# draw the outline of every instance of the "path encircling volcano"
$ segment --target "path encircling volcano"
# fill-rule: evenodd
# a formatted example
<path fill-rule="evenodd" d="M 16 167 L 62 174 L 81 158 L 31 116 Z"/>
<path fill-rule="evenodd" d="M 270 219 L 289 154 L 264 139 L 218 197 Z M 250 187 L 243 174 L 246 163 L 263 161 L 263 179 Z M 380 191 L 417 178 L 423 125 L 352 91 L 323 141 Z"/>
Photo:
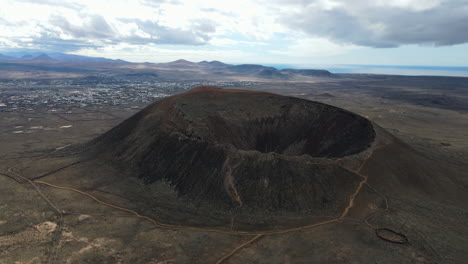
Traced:
<path fill-rule="evenodd" d="M 187 92 L 155 102 L 119 125 L 90 143 L 91 153 L 98 153 L 99 157 L 118 169 L 127 172 L 148 185 L 166 182 L 183 198 L 195 204 L 205 204 L 219 212 L 231 212 L 235 209 L 236 219 L 247 225 L 256 225 L 277 214 L 295 217 L 305 215 L 321 220 L 339 217 L 348 205 L 349 198 L 362 183 L 362 177 L 336 162 L 340 160 L 361 155 L 367 151 L 373 143 L 376 135 L 372 124 L 364 118 L 348 111 L 321 103 L 263 92 L 221 89 L 214 87 L 198 87 Z"/>

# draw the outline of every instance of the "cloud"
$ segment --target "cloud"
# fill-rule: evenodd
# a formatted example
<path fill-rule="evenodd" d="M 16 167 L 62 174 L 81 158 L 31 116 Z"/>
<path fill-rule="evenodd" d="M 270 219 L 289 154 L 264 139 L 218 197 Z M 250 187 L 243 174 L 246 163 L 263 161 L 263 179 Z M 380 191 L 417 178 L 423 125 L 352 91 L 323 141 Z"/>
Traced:
<path fill-rule="evenodd" d="M 103 17 L 98 15 L 89 15 L 91 16 L 84 17 L 81 25 L 75 25 L 70 23 L 65 17 L 57 16 L 52 17 L 50 20 L 51 25 L 60 29 L 64 33 L 78 39 L 101 39 L 105 38 L 110 39 L 115 35 L 115 32 Z M 50 31 L 54 31 L 51 27 Z M 46 30 L 49 28 L 45 28 Z"/>
<path fill-rule="evenodd" d="M 163 4 L 170 3 L 168 4 L 179 5 L 183 4 L 183 2 L 178 0 L 141 0 L 142 4 L 153 7 L 159 7 Z"/>
<path fill-rule="evenodd" d="M 193 21 L 190 29 L 184 29 L 172 28 L 160 25 L 156 22 L 150 20 L 130 19 L 121 19 L 113 20 L 108 22 L 105 18 L 99 15 L 90 15 L 83 17 L 79 24 L 73 23 L 63 16 L 52 16 L 48 22 L 39 25 L 41 35 L 31 40 L 36 45 L 53 47 L 55 45 L 64 48 L 76 49 L 84 47 L 98 47 L 123 43 L 140 45 L 149 44 L 195 45 L 203 45 L 209 42 L 210 38 L 209 33 L 215 32 L 216 28 L 215 24 L 207 20 L 199 20 Z"/>
<path fill-rule="evenodd" d="M 160 52 L 166 52 L 170 49 L 191 51 L 206 48 L 196 54 L 208 54 L 213 57 L 222 49 L 222 56 L 228 56 L 229 51 L 242 51 L 243 60 L 251 60 L 252 54 L 266 56 L 263 61 L 289 58 L 299 60 L 303 54 L 309 58 L 344 55 L 343 51 L 357 53 L 356 47 L 383 48 L 405 46 L 449 46 L 468 42 L 468 1 L 464 0 L 280 0 L 242 0 L 230 1 L 208 0 L 189 1 L 173 0 L 0 0 L 0 48 L 5 47 L 31 48 L 73 52 L 79 50 L 103 50 L 107 47 L 122 47 L 165 46 Z M 111 52 L 125 52 L 122 48 Z M 206 53 L 209 48 L 214 53 Z M 239 57 L 231 58 L 237 61 Z"/>
<path fill-rule="evenodd" d="M 136 26 L 144 36 L 136 34 L 128 37 L 120 38 L 124 43 L 137 44 L 149 43 L 153 44 L 196 45 L 202 45 L 207 43 L 210 39 L 210 36 L 206 33 L 211 33 L 215 31 L 215 25 L 206 20 L 193 22 L 190 29 L 186 29 L 172 28 L 158 24 L 158 23 L 150 20 L 130 19 L 121 19 L 120 21 L 127 24 L 132 24 Z"/>
<path fill-rule="evenodd" d="M 0 10 L 0 36 L 3 46 L 9 45 L 27 48 L 31 46 L 38 48 L 64 50 L 64 49 L 75 50 L 84 47 L 101 47 L 122 43 L 142 45 L 151 44 L 192 45 L 196 46 L 208 44 L 212 35 L 216 33 L 218 24 L 209 19 L 199 15 L 186 17 L 182 16 L 176 18 L 167 10 L 184 10 L 190 14 L 179 1 L 169 0 L 152 1 L 146 0 L 123 1 L 117 0 L 111 4 L 104 0 L 98 0 L 86 2 L 73 1 L 39 0 L 22 0 L 18 1 L 0 0 L 0 4 L 4 10 Z M 173 23 L 175 19 L 178 23 Z"/>
<path fill-rule="evenodd" d="M 216 32 L 216 23 L 207 19 L 195 19 L 197 20 L 193 20 L 194 29 L 197 31 L 205 33 L 212 33 Z"/>
<path fill-rule="evenodd" d="M 225 10 L 214 8 L 201 8 L 201 11 L 209 13 L 216 13 L 226 17 L 233 17 L 234 15 L 229 9 Z"/>
<path fill-rule="evenodd" d="M 298 30 L 308 34 L 309 36 L 327 38 L 338 43 L 351 43 L 357 45 L 380 48 L 393 47 L 409 44 L 432 45 L 439 46 L 460 44 L 468 42 L 468 2 L 461 0 L 426 0 L 369 1 L 359 0 L 354 1 L 336 0 L 294 0 L 291 4 L 287 4 L 282 0 L 277 0 L 277 4 L 287 5 L 292 8 L 277 14 L 279 22 L 293 30 Z"/>
<path fill-rule="evenodd" d="M 91 56 L 98 56 L 116 59 L 123 59 L 135 62 L 145 62 L 149 61 L 156 62 L 168 62 L 183 58 L 191 61 L 214 60 L 218 60 L 221 58 L 226 62 L 236 62 L 241 61 L 245 58 L 250 58 L 254 61 L 258 62 L 261 58 L 256 56 L 256 54 L 251 52 L 236 49 L 224 50 L 211 49 L 204 46 L 196 46 L 192 47 L 186 46 L 175 50 L 166 45 L 159 46 L 153 45 L 139 45 L 120 44 L 103 47 L 95 48 L 85 48 L 72 52 L 72 54 Z"/>
<path fill-rule="evenodd" d="M 34 4 L 39 5 L 54 6 L 58 6 L 76 10 L 82 9 L 85 6 L 79 3 L 62 0 L 17 0 L 15 1 L 20 2 Z"/>
<path fill-rule="evenodd" d="M 239 46 L 265 46 L 270 45 L 266 42 L 250 41 L 236 40 L 229 38 L 213 38 L 210 40 L 210 44 L 216 46 L 220 47 Z"/>
<path fill-rule="evenodd" d="M 304 37 L 295 41 L 293 44 L 284 49 L 274 50 L 269 51 L 274 55 L 285 56 L 292 59 L 303 58 L 309 58 L 326 57 L 333 56 L 345 53 L 351 50 L 359 49 L 360 47 L 352 45 L 341 45 L 333 43 L 326 39 L 320 38 L 308 38 Z"/>

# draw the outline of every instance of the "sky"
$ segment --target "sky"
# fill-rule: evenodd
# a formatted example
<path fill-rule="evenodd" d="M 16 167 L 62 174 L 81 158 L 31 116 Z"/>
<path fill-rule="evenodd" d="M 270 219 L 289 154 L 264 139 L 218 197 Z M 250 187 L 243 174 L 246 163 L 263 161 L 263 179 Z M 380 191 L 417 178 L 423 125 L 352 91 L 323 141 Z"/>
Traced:
<path fill-rule="evenodd" d="M 468 66 L 468 0 L 257 0 L 70 0 L 0 0 L 0 52 L 25 49 L 61 52 L 72 54 L 122 59 L 133 62 L 165 62 L 181 59 L 193 61 L 216 60 L 231 63 L 246 63 L 308 65 L 351 64 L 374 65 L 407 65 Z"/>

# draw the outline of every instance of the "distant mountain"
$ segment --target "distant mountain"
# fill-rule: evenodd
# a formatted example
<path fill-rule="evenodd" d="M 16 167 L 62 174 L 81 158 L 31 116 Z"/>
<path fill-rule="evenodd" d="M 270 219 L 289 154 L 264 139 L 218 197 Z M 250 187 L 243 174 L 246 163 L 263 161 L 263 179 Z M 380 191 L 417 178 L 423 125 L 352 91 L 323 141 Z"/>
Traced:
<path fill-rule="evenodd" d="M 42 54 L 40 55 L 35 57 L 30 60 L 32 61 L 55 61 L 54 59 L 50 57 L 46 54 Z"/>
<path fill-rule="evenodd" d="M 178 59 L 180 60 L 177 60 L 171 63 L 178 64 L 180 63 L 185 64 L 194 64 L 196 63 L 192 62 L 182 59 Z"/>
<path fill-rule="evenodd" d="M 208 66 L 218 67 L 231 66 L 228 64 L 226 64 L 222 62 L 218 61 L 210 61 L 212 62 L 204 61 L 200 61 L 202 62 L 197 63 L 201 65 Z"/>
<path fill-rule="evenodd" d="M 91 57 L 78 55 L 59 53 L 50 53 L 49 56 L 54 59 L 60 61 L 64 61 L 85 62 L 117 62 L 126 63 L 126 61 L 118 59 L 117 60 L 109 59 L 101 57 Z"/>
<path fill-rule="evenodd" d="M 285 69 L 279 70 L 274 67 L 257 64 L 241 64 L 239 65 L 227 64 L 220 61 L 207 61 L 193 62 L 182 59 L 165 63 L 135 63 L 132 65 L 119 65 L 119 63 L 131 64 L 122 60 L 115 60 L 99 57 L 91 57 L 54 52 L 26 51 L 17 51 L 13 52 L 1 52 L 0 57 L 3 69 L 10 67 L 25 67 L 23 69 L 64 73 L 76 73 L 86 76 L 94 76 L 93 72 L 111 76 L 115 78 L 130 79 L 147 80 L 165 79 L 169 80 L 184 79 L 210 79 L 235 78 L 236 76 L 250 78 L 254 80 L 262 79 L 269 80 L 303 80 L 310 77 L 333 78 L 338 77 L 326 70 L 304 69 Z M 133 67 L 133 65 L 138 65 L 138 67 Z"/>
<path fill-rule="evenodd" d="M 240 73 L 244 73 L 257 74 L 262 71 L 264 70 L 277 71 L 277 69 L 273 67 L 269 67 L 261 65 L 253 64 L 243 64 L 239 65 L 231 66 L 230 69 L 235 72 Z"/>
<path fill-rule="evenodd" d="M 29 54 L 25 54 L 27 55 L 24 55 L 17 59 L 20 60 L 33 60 L 31 59 L 35 57 Z"/>
<path fill-rule="evenodd" d="M 180 59 L 175 61 L 166 63 L 159 63 L 155 65 L 171 68 L 197 68 L 200 66 L 196 63 L 192 62 L 182 59 Z"/>
<path fill-rule="evenodd" d="M 17 51 L 13 52 L 4 52 L 1 56 L 0 54 L 0 59 L 27 61 L 33 60 L 36 61 L 53 61 L 53 60 L 57 61 L 70 62 L 113 62 L 126 63 L 126 61 L 118 59 L 118 60 L 109 59 L 101 57 L 92 57 L 77 55 L 69 54 L 54 52 L 28 51 Z"/>
<path fill-rule="evenodd" d="M 203 61 L 196 63 L 181 59 L 175 61 L 166 63 L 161 63 L 153 64 L 159 67 L 178 69 L 204 69 L 208 72 L 223 75 L 225 74 L 230 75 L 250 76 L 251 77 L 266 79 L 280 79 L 284 80 L 291 79 L 302 76 L 309 77 L 335 77 L 333 74 L 326 70 L 304 69 L 287 69 L 279 70 L 274 67 L 267 66 L 256 64 L 246 64 L 236 65 L 228 64 L 218 61 Z"/>
<path fill-rule="evenodd" d="M 238 74 L 249 75 L 267 79 L 290 79 L 297 75 L 301 76 L 314 77 L 334 77 L 333 74 L 326 70 L 304 69 L 287 69 L 279 70 L 275 68 L 261 65 L 253 64 L 243 64 L 241 65 L 230 66 L 228 69 Z"/>
<path fill-rule="evenodd" d="M 1 54 L 0 55 L 0 60 L 9 60 L 14 59 L 14 57 L 8 56 Z"/>

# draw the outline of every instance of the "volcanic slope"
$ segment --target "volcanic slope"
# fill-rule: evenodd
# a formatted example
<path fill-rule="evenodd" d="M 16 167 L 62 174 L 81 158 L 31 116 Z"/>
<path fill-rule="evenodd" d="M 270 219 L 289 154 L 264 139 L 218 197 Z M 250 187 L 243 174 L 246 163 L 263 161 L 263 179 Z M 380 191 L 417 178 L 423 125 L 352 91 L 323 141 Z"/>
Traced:
<path fill-rule="evenodd" d="M 463 192 L 452 177 L 441 177 L 442 169 L 379 127 L 364 118 L 350 112 L 324 104 L 296 98 L 261 92 L 222 89 L 214 87 L 198 87 L 188 92 L 157 101 L 111 130 L 89 143 L 87 155 L 109 165 L 132 182 L 120 187 L 122 194 L 133 199 L 135 208 L 168 224 L 188 226 L 211 226 L 233 230 L 246 231 L 258 230 L 264 232 L 306 226 L 328 221 L 337 221 L 349 217 L 364 219 L 387 206 L 377 190 L 399 197 L 423 197 L 428 195 L 435 199 L 458 199 Z M 146 191 L 135 191 L 142 186 L 146 186 Z M 168 198 L 171 192 L 175 194 L 174 198 Z"/>

